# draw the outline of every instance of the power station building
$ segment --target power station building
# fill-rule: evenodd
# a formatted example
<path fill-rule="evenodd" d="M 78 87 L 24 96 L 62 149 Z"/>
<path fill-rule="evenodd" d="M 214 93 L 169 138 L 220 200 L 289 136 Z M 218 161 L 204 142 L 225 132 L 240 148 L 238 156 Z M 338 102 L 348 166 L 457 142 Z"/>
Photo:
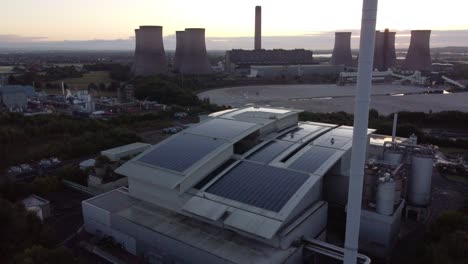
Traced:
<path fill-rule="evenodd" d="M 374 61 L 374 66 L 373 64 L 374 69 L 378 69 L 380 71 L 385 71 L 394 67 L 396 63 L 396 52 L 395 48 L 396 32 L 391 32 L 387 29 L 383 32 L 377 31 L 375 38 Z"/>
<path fill-rule="evenodd" d="M 330 232 L 327 223 L 340 220 L 345 213 L 350 170 L 350 161 L 353 131 L 351 127 L 309 122 L 298 122 L 299 110 L 272 108 L 247 107 L 222 112 L 155 145 L 119 167 L 115 172 L 128 177 L 129 187 L 117 189 L 82 202 L 85 231 L 100 236 L 111 236 L 132 254 L 144 256 L 151 263 L 302 263 L 322 251 L 329 256 L 342 255 L 342 249 L 324 242 Z M 376 254 L 387 255 L 398 235 L 402 209 L 405 203 L 402 189 L 394 188 L 400 174 L 392 174 L 393 164 L 399 169 L 405 151 L 398 148 L 394 151 L 401 156 L 390 155 L 393 162 L 382 180 L 382 170 L 374 169 L 377 163 L 368 163 L 374 176 L 368 176 L 366 205 L 361 216 L 362 220 L 360 247 Z M 372 155 L 385 157 L 385 145 L 372 139 L 372 130 L 368 130 L 368 142 Z M 425 159 L 423 174 L 418 174 L 418 181 L 426 180 L 428 169 Z M 427 188 L 418 197 L 427 202 Z"/>
<path fill-rule="evenodd" d="M 135 30 L 135 53 L 133 71 L 135 76 L 149 76 L 167 72 L 167 61 L 163 43 L 162 32 L 163 28 L 160 26 L 140 26 L 140 28 Z"/>
<path fill-rule="evenodd" d="M 347 66 L 349 67 L 354 65 L 353 60 L 351 49 L 351 32 L 336 32 L 335 35 L 335 41 L 331 59 L 330 64 L 335 65 L 342 65 Z"/>
<path fill-rule="evenodd" d="M 203 75 L 212 73 L 211 65 L 210 64 L 207 53 L 205 39 L 205 28 L 187 28 L 182 34 L 180 31 L 178 36 L 176 32 L 177 41 L 176 46 L 176 55 L 175 60 L 176 70 L 183 74 L 194 75 Z"/>
<path fill-rule="evenodd" d="M 257 66 L 288 65 L 303 65 L 318 64 L 313 59 L 313 51 L 303 49 L 285 50 L 281 49 L 267 50 L 242 50 L 237 50 L 227 51 L 225 59 L 226 67 L 226 71 L 232 73 L 237 72 L 244 73 L 248 73 L 253 65 Z"/>
<path fill-rule="evenodd" d="M 411 39 L 410 44 L 403 66 L 404 69 L 416 71 L 432 71 L 432 60 L 430 50 L 430 40 L 431 30 L 412 30 L 411 33 Z"/>

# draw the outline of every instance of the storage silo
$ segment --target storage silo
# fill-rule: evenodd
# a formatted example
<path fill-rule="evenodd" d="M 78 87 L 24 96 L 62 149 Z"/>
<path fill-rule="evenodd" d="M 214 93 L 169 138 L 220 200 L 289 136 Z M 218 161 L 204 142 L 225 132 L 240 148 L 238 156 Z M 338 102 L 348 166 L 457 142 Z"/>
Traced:
<path fill-rule="evenodd" d="M 181 71 L 180 70 L 181 65 L 183 61 L 185 45 L 184 44 L 184 39 L 185 31 L 176 31 L 176 46 L 174 62 L 173 69 L 177 72 Z"/>
<path fill-rule="evenodd" d="M 330 63 L 333 65 L 340 65 L 351 66 L 353 65 L 353 61 L 351 50 L 351 32 L 336 32 L 335 35 L 335 42 L 331 60 Z"/>
<path fill-rule="evenodd" d="M 384 152 L 384 161 L 387 163 L 394 165 L 399 164 L 402 162 L 403 156 L 404 155 L 402 151 L 400 151 L 392 149 L 386 149 Z"/>
<path fill-rule="evenodd" d="M 428 205 L 430 201 L 431 191 L 431 187 L 433 168 L 433 160 L 432 156 L 420 154 L 414 154 L 411 159 L 412 160 L 411 167 L 411 172 L 409 176 L 408 181 L 407 197 L 409 204 L 419 206 L 424 206 Z"/>
<path fill-rule="evenodd" d="M 136 63 L 134 75 L 139 76 L 147 76 L 164 73 L 167 71 L 167 65 L 166 56 L 163 43 L 162 34 L 162 26 L 140 26 L 139 31 L 139 45 L 136 57 L 137 58 Z"/>
<path fill-rule="evenodd" d="M 394 210 L 395 191 L 396 185 L 393 180 L 386 177 L 381 177 L 383 178 L 379 178 L 376 195 L 376 212 L 385 215 L 392 215 Z"/>
<path fill-rule="evenodd" d="M 210 64 L 207 53 L 205 41 L 205 28 L 186 28 L 184 35 L 184 54 L 182 62 L 180 68 L 180 72 L 184 74 L 196 75 L 200 75 L 209 74 L 212 72 Z"/>

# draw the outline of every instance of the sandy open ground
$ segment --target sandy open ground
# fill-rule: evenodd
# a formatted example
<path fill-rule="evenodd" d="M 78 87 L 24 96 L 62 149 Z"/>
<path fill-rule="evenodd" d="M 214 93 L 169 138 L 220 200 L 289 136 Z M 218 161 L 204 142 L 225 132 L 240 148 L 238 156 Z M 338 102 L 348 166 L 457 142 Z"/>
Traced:
<path fill-rule="evenodd" d="M 262 85 L 260 86 L 248 86 L 217 89 L 203 92 L 199 94 L 199 98 L 210 98 L 210 102 L 222 105 L 228 105 L 234 107 L 239 107 L 251 104 L 257 105 L 293 108 L 316 112 L 329 112 L 344 111 L 352 114 L 354 107 L 354 98 L 355 86 L 319 85 Z M 398 111 L 409 111 L 436 112 L 448 110 L 455 110 L 468 112 L 468 92 L 452 94 L 416 94 L 423 93 L 426 89 L 421 87 L 397 85 L 378 84 L 372 87 L 371 107 L 376 109 L 383 114 L 389 114 Z M 388 94 L 408 94 L 403 96 L 391 96 Z"/>

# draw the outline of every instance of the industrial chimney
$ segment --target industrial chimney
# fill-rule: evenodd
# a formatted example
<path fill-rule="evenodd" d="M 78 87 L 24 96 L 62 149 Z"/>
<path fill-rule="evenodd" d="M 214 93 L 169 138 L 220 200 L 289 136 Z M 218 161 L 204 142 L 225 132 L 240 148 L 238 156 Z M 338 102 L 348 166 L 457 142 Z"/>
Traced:
<path fill-rule="evenodd" d="M 336 32 L 335 35 L 335 42 L 331 60 L 330 63 L 333 65 L 339 65 L 352 66 L 353 62 L 352 60 L 351 45 L 351 32 Z"/>
<path fill-rule="evenodd" d="M 135 48 L 134 59 L 132 69 L 132 73 L 135 74 L 136 67 L 138 63 L 138 57 L 140 53 L 140 48 L 139 29 L 135 29 Z"/>
<path fill-rule="evenodd" d="M 138 45 L 136 48 L 136 61 L 135 72 L 134 72 L 136 76 L 148 76 L 162 73 L 166 72 L 167 68 L 167 64 L 166 59 L 162 37 L 162 26 L 140 26 L 138 36 Z"/>
<path fill-rule="evenodd" d="M 184 47 L 184 41 L 185 31 L 176 31 L 176 48 L 174 62 L 173 68 L 175 72 L 180 72 L 181 65 L 183 61 L 185 45 Z"/>
<path fill-rule="evenodd" d="M 396 58 L 395 44 L 395 40 L 396 32 L 390 32 L 387 28 L 384 32 L 376 31 L 375 41 L 374 60 L 374 64 L 373 68 L 381 71 L 385 71 L 395 66 Z"/>
<path fill-rule="evenodd" d="M 262 49 L 261 44 L 261 6 L 256 6 L 255 9 L 255 40 L 254 49 L 256 50 L 260 50 Z"/>
<path fill-rule="evenodd" d="M 205 28 L 186 28 L 185 31 L 183 40 L 184 48 L 183 59 L 180 68 L 180 72 L 184 74 L 202 75 L 211 73 L 211 68 L 208 57 L 206 48 L 205 39 Z"/>
<path fill-rule="evenodd" d="M 432 67 L 432 61 L 430 51 L 430 38 L 431 30 L 415 30 L 411 32 L 411 40 L 409 48 L 403 67 L 404 69 L 418 71 L 431 71 Z"/>

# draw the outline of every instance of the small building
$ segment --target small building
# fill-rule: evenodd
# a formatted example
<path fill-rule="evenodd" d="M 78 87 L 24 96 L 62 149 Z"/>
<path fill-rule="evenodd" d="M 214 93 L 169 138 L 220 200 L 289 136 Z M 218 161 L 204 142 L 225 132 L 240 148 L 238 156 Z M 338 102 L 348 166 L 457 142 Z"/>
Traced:
<path fill-rule="evenodd" d="M 22 110 L 26 108 L 28 103 L 28 98 L 31 98 L 35 96 L 35 91 L 34 87 L 30 86 L 10 85 L 5 86 L 0 86 L 0 100 L 3 105 L 7 108 L 11 110 Z"/>
<path fill-rule="evenodd" d="M 88 186 L 102 192 L 111 190 L 128 185 L 127 177 L 125 177 L 120 174 L 114 172 L 115 169 L 130 159 L 151 147 L 151 145 L 149 144 L 138 142 L 134 143 L 107 150 L 101 151 L 100 155 L 96 159 L 88 160 L 91 162 L 84 161 L 85 165 L 92 165 L 93 171 L 88 177 Z"/>
<path fill-rule="evenodd" d="M 151 147 L 151 145 L 146 143 L 135 142 L 137 143 L 134 143 L 118 147 L 102 151 L 101 150 L 101 155 L 105 156 L 110 159 L 109 160 L 114 162 L 118 161 L 123 158 L 133 156 L 138 154 L 144 151 L 150 147 Z"/>
<path fill-rule="evenodd" d="M 38 196 L 34 195 L 31 195 L 26 198 L 22 200 L 22 204 L 25 206 L 26 210 L 27 210 L 34 213 L 43 221 L 49 217 L 51 216 L 50 206 L 50 202 Z"/>
<path fill-rule="evenodd" d="M 80 169 L 82 170 L 86 170 L 94 167 L 95 163 L 95 159 L 89 159 L 82 161 L 79 165 Z"/>

